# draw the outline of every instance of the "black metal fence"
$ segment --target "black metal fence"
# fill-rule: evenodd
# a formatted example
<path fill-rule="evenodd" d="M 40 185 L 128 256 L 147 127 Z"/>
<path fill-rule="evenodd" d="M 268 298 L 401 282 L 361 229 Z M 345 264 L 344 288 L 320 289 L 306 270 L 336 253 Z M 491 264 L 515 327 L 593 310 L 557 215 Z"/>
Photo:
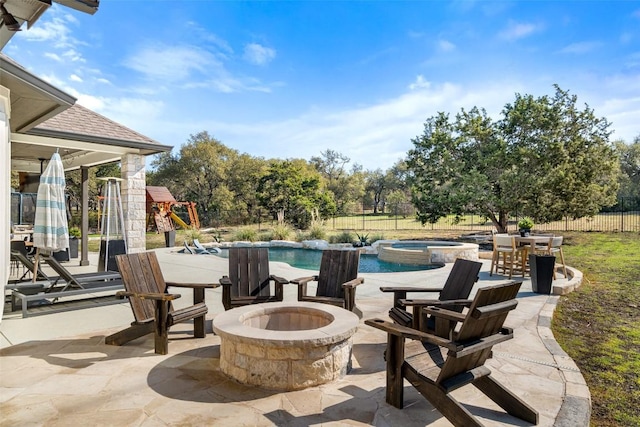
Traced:
<path fill-rule="evenodd" d="M 323 226 L 330 230 L 382 231 L 401 230 L 420 230 L 473 232 L 480 231 L 493 231 L 492 222 L 478 215 L 464 215 L 459 223 L 452 217 L 443 218 L 436 223 L 423 225 L 415 219 L 415 210 L 411 204 L 404 204 L 380 206 L 374 211 L 373 207 L 361 203 L 358 211 L 345 215 L 331 217 L 322 221 Z M 627 197 L 619 199 L 617 204 L 604 210 L 594 217 L 575 219 L 566 218 L 562 220 L 543 224 L 536 224 L 534 229 L 538 231 L 597 231 L 640 232 L 640 197 Z M 234 211 L 214 212 L 199 216 L 202 226 L 220 228 L 252 225 L 262 229 L 267 229 L 278 223 L 277 219 L 264 210 L 258 210 L 250 216 L 244 211 Z M 36 194 L 11 193 L 11 220 L 13 224 L 33 224 Z M 510 222 L 509 231 L 516 231 L 517 215 Z M 188 215 L 182 219 L 188 222 Z M 183 213 L 178 212 L 179 217 Z M 308 223 L 312 223 L 310 217 Z"/>
<path fill-rule="evenodd" d="M 379 207 L 375 213 L 372 206 L 361 205 L 360 211 L 349 214 L 324 219 L 322 223 L 326 229 L 335 230 L 389 231 L 394 230 L 420 230 L 473 232 L 478 231 L 492 231 L 494 227 L 490 220 L 478 215 L 464 215 L 459 222 L 453 217 L 442 218 L 437 223 L 423 225 L 416 219 L 415 210 L 411 204 Z M 557 221 L 535 225 L 534 230 L 539 231 L 595 231 L 640 232 L 640 198 L 627 197 L 619 199 L 618 203 L 595 216 L 576 219 L 567 218 Z M 208 221 L 202 225 L 218 228 L 254 225 L 261 229 L 268 229 L 277 223 L 277 219 L 263 210 L 259 210 L 251 216 L 230 211 L 212 213 Z M 510 231 L 516 231 L 519 216 L 515 215 L 509 222 Z"/>

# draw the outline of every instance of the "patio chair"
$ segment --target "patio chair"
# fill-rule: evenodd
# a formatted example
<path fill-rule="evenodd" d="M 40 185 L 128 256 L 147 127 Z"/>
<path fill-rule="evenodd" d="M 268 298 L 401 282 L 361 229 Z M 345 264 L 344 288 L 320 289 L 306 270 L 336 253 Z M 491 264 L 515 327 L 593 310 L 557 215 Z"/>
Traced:
<path fill-rule="evenodd" d="M 211 252 L 200 243 L 198 239 L 193 239 L 193 244 L 195 248 L 195 252 L 198 254 L 211 254 Z"/>
<path fill-rule="evenodd" d="M 221 277 L 220 282 L 222 286 L 222 300 L 225 310 L 244 305 L 267 302 L 278 302 L 283 300 L 283 285 L 289 283 L 286 279 L 269 274 L 268 248 L 248 247 L 235 247 L 229 249 L 229 275 Z M 274 292 L 271 291 L 270 282 L 274 282 Z"/>
<path fill-rule="evenodd" d="M 464 306 L 470 303 L 468 299 L 473 286 L 477 282 L 482 263 L 459 258 L 455 262 L 444 285 L 440 288 L 428 287 L 424 288 L 412 287 L 380 287 L 381 292 L 394 292 L 394 305 L 389 312 L 389 317 L 398 324 L 420 330 L 427 331 L 443 336 L 448 336 L 453 324 L 445 319 L 435 319 L 425 315 L 421 308 L 427 306 L 441 306 L 459 312 L 463 310 Z M 430 292 L 439 294 L 438 299 L 407 299 L 407 292 Z M 409 306 L 414 307 L 411 314 L 405 309 Z"/>
<path fill-rule="evenodd" d="M 432 405 L 455 426 L 483 426 L 451 393 L 456 389 L 472 384 L 509 414 L 531 423 L 538 424 L 538 412 L 492 377 L 485 361 L 492 356 L 492 346 L 513 338 L 513 329 L 503 327 L 507 314 L 517 306 L 516 296 L 522 282 L 514 282 L 479 289 L 466 314 L 451 311 L 437 307 L 429 307 L 422 309 L 434 316 L 443 317 L 460 323 L 459 331 L 448 339 L 379 319 L 365 320 L 366 324 L 388 333 L 386 353 L 387 376 L 386 385 L 386 402 L 402 410 L 404 397 L 404 379 L 408 380 Z M 406 342 L 407 338 L 414 341 Z"/>
<path fill-rule="evenodd" d="M 120 273 L 112 271 L 94 272 L 87 273 L 73 274 L 67 270 L 51 253 L 49 254 L 39 256 L 60 276 L 54 279 L 54 284 L 58 284 L 61 278 L 66 284 L 63 290 L 70 288 L 84 289 L 88 287 L 99 287 L 102 282 L 116 281 L 121 279 Z"/>
<path fill-rule="evenodd" d="M 506 274 L 507 267 L 509 271 L 508 278 L 512 279 L 514 267 L 519 267 L 523 278 L 525 274 L 526 264 L 525 253 L 527 252 L 525 247 L 517 246 L 515 237 L 507 234 L 496 234 L 493 238 L 493 248 L 492 261 L 490 275 L 492 275 L 495 267 L 496 274 L 501 267 L 503 274 Z"/>
<path fill-rule="evenodd" d="M 12 249 L 11 250 L 11 260 L 22 265 L 24 272 L 18 279 L 13 281 L 16 283 L 21 282 L 26 280 L 30 280 L 30 274 L 35 270 L 35 265 L 32 259 L 21 251 Z M 40 265 L 38 265 L 36 280 L 39 281 L 52 281 L 52 279 L 42 271 Z"/>
<path fill-rule="evenodd" d="M 563 240 L 563 236 L 554 236 L 550 238 L 548 244 L 536 246 L 536 251 L 543 254 L 548 255 L 554 255 L 559 254 L 565 278 L 567 278 L 567 272 L 563 253 L 562 248 Z M 556 271 L 554 268 L 553 275 L 554 281 L 556 278 Z"/>
<path fill-rule="evenodd" d="M 117 255 L 115 258 L 123 279 L 125 290 L 115 294 L 121 298 L 128 297 L 135 319 L 128 328 L 106 337 L 105 343 L 111 345 L 121 345 L 153 332 L 155 336 L 155 354 L 168 354 L 168 329 L 175 324 L 193 320 L 195 338 L 205 338 L 205 315 L 209 311 L 204 301 L 204 289 L 218 287 L 218 284 L 199 284 L 169 283 L 165 282 L 155 252 L 141 252 L 141 253 Z M 171 294 L 166 291 L 169 286 L 193 289 L 193 305 L 183 308 L 174 310 L 171 302 L 181 296 L 178 294 Z"/>
<path fill-rule="evenodd" d="M 355 301 L 356 287 L 364 282 L 364 278 L 357 277 L 360 257 L 360 251 L 354 250 L 332 250 L 323 250 L 319 274 L 307 277 L 302 277 L 289 282 L 298 285 L 298 301 L 319 302 L 339 306 L 351 311 L 355 311 Z M 307 286 L 309 282 L 317 282 L 316 296 L 308 295 Z"/>

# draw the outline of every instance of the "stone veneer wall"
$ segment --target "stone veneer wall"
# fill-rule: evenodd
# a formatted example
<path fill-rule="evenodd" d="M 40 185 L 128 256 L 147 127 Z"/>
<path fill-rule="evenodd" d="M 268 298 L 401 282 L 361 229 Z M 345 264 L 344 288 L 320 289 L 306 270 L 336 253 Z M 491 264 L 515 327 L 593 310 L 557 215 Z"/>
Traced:
<path fill-rule="evenodd" d="M 140 155 L 132 154 L 127 154 L 122 157 L 121 162 L 121 175 L 123 179 L 121 186 L 121 190 L 125 227 L 127 238 L 127 249 L 129 253 L 141 252 L 146 250 L 146 238 L 145 234 L 146 220 L 146 208 L 145 157 Z"/>

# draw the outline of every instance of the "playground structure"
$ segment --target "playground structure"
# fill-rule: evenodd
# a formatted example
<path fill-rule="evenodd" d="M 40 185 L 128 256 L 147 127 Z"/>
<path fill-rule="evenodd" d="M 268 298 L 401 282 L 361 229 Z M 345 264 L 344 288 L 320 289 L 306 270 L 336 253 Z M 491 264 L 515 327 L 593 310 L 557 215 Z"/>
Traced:
<path fill-rule="evenodd" d="M 147 231 L 154 228 L 159 232 L 165 232 L 175 230 L 175 224 L 184 229 L 199 229 L 200 225 L 195 202 L 180 202 L 175 199 L 166 187 L 146 186 L 146 209 L 148 214 L 147 225 Z M 172 209 L 176 206 L 182 206 L 186 207 L 189 218 L 189 224 L 182 220 Z"/>

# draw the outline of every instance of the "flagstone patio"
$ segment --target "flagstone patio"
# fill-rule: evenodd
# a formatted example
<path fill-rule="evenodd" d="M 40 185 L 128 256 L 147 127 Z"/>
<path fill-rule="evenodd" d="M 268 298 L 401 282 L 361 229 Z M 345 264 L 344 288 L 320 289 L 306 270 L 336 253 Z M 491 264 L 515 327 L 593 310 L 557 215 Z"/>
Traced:
<path fill-rule="evenodd" d="M 239 384 L 220 371 L 220 338 L 211 331 L 211 319 L 223 312 L 220 289 L 207 290 L 206 300 L 209 307 L 206 339 L 191 338 L 189 324 L 173 326 L 170 333 L 169 354 L 164 357 L 153 353 L 153 337 L 142 338 L 121 347 L 104 345 L 104 337 L 127 326 L 133 318 L 128 303 L 23 318 L 6 312 L 0 327 L 1 338 L 0 363 L 0 426 L 31 425 L 141 425 L 299 426 L 320 425 L 428 426 L 451 425 L 412 387 L 405 383 L 405 409 L 399 410 L 385 403 L 385 334 L 364 324 L 365 318 L 384 317 L 392 302 L 392 295 L 379 292 L 379 286 L 442 284 L 451 268 L 450 263 L 443 269 L 405 273 L 362 274 L 366 282 L 358 288 L 357 303 L 364 315 L 353 338 L 352 370 L 342 378 L 326 384 L 297 391 L 279 392 Z M 540 412 L 540 425 L 588 426 L 591 396 L 576 365 L 557 345 L 549 327 L 558 296 L 533 294 L 527 277 L 519 295 L 517 309 L 509 315 L 506 325 L 515 328 L 515 338 L 495 347 L 494 356 L 488 363 L 496 377 Z M 164 248 L 157 251 L 166 280 L 212 282 L 226 274 L 227 260 L 205 255 L 183 255 Z M 473 388 L 463 388 L 453 394 L 488 426 L 529 425 L 507 414 Z M 292 279 L 309 273 L 281 263 L 273 263 L 272 273 Z M 505 277 L 488 275 L 489 263 L 484 261 L 479 287 L 507 281 Z M 295 286 L 285 286 L 285 301 L 295 301 Z M 575 287 L 575 279 L 558 279 L 558 283 Z M 184 295 L 177 303 L 189 304 L 190 295 Z M 68 265 L 79 272 L 88 268 Z"/>

